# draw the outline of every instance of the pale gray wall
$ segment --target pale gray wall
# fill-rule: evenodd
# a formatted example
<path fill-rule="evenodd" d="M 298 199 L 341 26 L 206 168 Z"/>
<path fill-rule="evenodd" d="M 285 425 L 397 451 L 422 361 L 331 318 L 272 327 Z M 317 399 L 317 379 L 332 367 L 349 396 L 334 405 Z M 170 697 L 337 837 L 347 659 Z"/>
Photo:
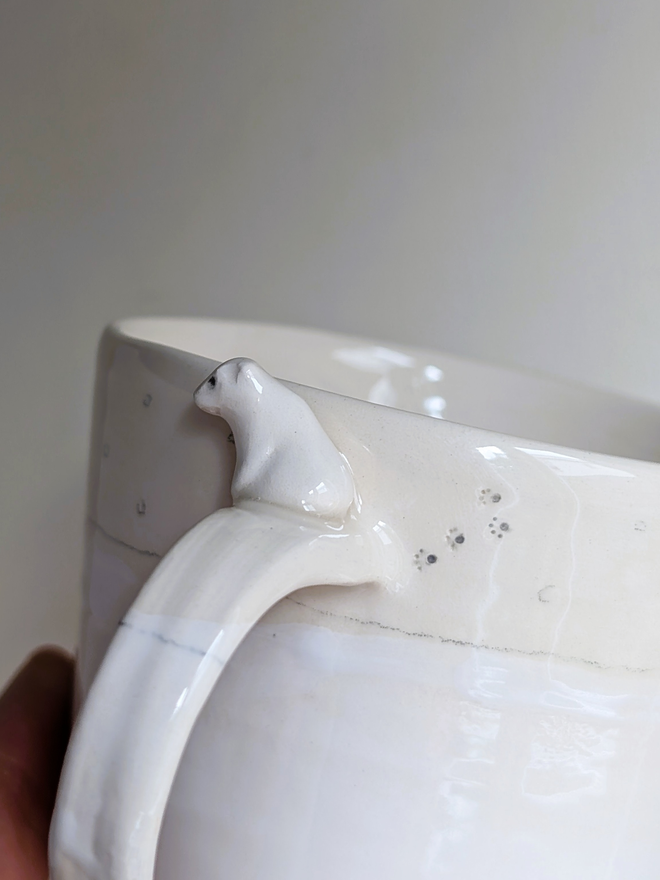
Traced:
<path fill-rule="evenodd" d="M 179 3 L 154 0 L 5 0 L 0 11 L 1 158 L 0 351 L 0 681 L 31 645 L 43 640 L 74 641 L 91 378 L 96 340 L 105 322 L 120 316 L 149 313 L 251 317 L 354 331 L 542 369 L 660 400 L 657 347 L 660 318 L 660 4 L 655 0 L 460 0 L 187 0 Z"/>

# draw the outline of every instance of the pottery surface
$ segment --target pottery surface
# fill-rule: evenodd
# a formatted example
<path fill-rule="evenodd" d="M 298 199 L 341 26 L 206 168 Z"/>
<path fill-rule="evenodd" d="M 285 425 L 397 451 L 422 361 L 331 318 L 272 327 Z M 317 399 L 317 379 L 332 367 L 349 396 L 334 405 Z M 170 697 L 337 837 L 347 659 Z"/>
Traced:
<path fill-rule="evenodd" d="M 660 809 L 659 695 L 660 545 L 660 411 L 652 406 L 540 377 L 435 353 L 311 331 L 201 320 L 138 319 L 117 324 L 104 335 L 99 355 L 90 476 L 84 611 L 80 640 L 79 701 L 83 703 L 121 621 L 143 612 L 143 652 L 151 664 L 178 663 L 175 644 L 192 637 L 185 615 L 159 620 L 151 607 L 132 604 L 161 559 L 202 519 L 232 505 L 231 485 L 241 445 L 222 418 L 193 406 L 193 392 L 223 361 L 251 357 L 307 405 L 331 444 L 348 463 L 359 502 L 360 527 L 383 551 L 384 566 L 326 585 L 316 570 L 296 593 L 298 571 L 279 601 L 248 630 L 197 715 L 167 801 L 154 876 L 161 880 L 226 876 L 242 880 L 391 880 L 425 878 L 534 880 L 656 877 L 660 856 L 655 817 Z M 116 701 L 108 701 L 105 720 L 108 737 L 121 740 L 132 711 L 118 678 Z M 121 876 L 71 870 L 61 878 Z M 123 652 L 125 682 L 135 673 L 130 653 Z M 274 424 L 287 424 L 286 407 L 274 409 Z M 323 514 L 342 516 L 342 500 Z"/>

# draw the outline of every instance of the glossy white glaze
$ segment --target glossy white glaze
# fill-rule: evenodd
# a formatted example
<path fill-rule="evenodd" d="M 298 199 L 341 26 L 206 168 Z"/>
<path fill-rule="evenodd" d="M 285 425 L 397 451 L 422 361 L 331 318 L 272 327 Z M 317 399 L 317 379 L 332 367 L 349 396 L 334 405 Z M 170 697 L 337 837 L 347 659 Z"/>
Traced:
<path fill-rule="evenodd" d="M 356 633 L 328 627 L 322 615 L 313 623 L 283 623 L 271 616 L 261 622 L 239 649 L 201 716 L 188 746 L 166 818 L 156 875 L 163 880 L 176 880 L 187 873 L 201 880 L 223 877 L 298 880 L 437 878 L 460 880 L 602 880 L 609 877 L 649 880 L 657 876 L 660 842 L 655 831 L 660 802 L 660 723 L 658 678 L 605 672 L 555 660 L 523 657 L 423 638 L 395 638 L 376 627 Z M 214 805 L 216 792 L 223 792 L 222 804 Z"/>
<path fill-rule="evenodd" d="M 274 379 L 255 362 L 244 358 L 235 358 L 224 362 L 199 386 L 194 395 L 195 402 L 202 410 L 225 418 L 232 429 L 237 455 L 231 490 L 234 501 L 251 500 L 267 502 L 299 512 L 309 512 L 333 519 L 343 520 L 354 501 L 355 490 L 347 463 L 329 439 L 302 398 Z"/>
<path fill-rule="evenodd" d="M 660 562 L 660 466 L 649 461 L 616 458 L 493 433 L 492 427 L 620 452 L 653 459 L 660 435 L 659 411 L 637 403 L 430 354 L 305 332 L 212 322 L 138 321 L 108 333 L 101 349 L 90 491 L 86 607 L 81 646 L 80 689 L 85 694 L 122 616 L 161 556 L 195 523 L 229 501 L 235 449 L 227 425 L 190 407 L 191 394 L 217 361 L 245 352 L 293 378 L 296 359 L 315 384 L 366 397 L 384 369 L 401 405 L 424 411 L 428 384 L 443 388 L 444 414 L 484 425 L 481 429 L 401 412 L 300 386 L 296 388 L 338 450 L 352 463 L 361 515 L 384 548 L 398 534 L 401 571 L 381 587 L 312 587 L 280 601 L 245 638 L 204 708 L 183 758 L 167 808 L 156 873 L 158 880 L 190 875 L 205 880 L 219 876 L 369 880 L 490 877 L 649 880 L 657 875 L 656 793 L 660 756 L 657 730 L 660 598 L 656 585 Z M 109 727 L 119 738 L 126 735 L 124 715 L 108 707 Z M 190 353 L 156 345 L 158 338 Z"/>
<path fill-rule="evenodd" d="M 123 619 L 98 672 L 76 724 L 63 772 L 52 825 L 50 863 L 53 880 L 83 876 L 97 880 L 150 880 L 153 876 L 160 826 L 176 770 L 196 720 L 232 653 L 261 616 L 291 591 L 323 581 L 339 585 L 387 584 L 392 574 L 393 537 L 385 547 L 361 512 L 347 464 L 320 426 L 309 407 L 297 395 L 273 379 L 251 360 L 236 359 L 222 365 L 196 389 L 195 400 L 202 409 L 227 418 L 237 445 L 237 464 L 231 488 L 235 506 L 212 513 L 185 535 L 162 560 Z M 112 714 L 120 707 L 126 714 L 119 731 L 112 723 Z"/>

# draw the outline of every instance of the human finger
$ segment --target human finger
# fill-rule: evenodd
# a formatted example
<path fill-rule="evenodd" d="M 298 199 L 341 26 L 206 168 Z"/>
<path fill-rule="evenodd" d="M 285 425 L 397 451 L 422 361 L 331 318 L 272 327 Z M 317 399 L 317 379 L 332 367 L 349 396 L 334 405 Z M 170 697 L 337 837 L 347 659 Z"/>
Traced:
<path fill-rule="evenodd" d="M 70 731 L 71 705 L 73 685 L 73 658 L 58 648 L 43 648 L 32 655 L 18 672 L 0 697 L 0 855 L 0 880 L 47 880 L 47 845 L 48 831 L 63 758 Z"/>

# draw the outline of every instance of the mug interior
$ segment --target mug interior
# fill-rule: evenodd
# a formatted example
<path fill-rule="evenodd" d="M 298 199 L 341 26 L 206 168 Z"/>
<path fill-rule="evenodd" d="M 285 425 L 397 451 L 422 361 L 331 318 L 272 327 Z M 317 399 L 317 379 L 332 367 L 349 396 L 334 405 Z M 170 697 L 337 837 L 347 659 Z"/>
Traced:
<path fill-rule="evenodd" d="M 568 447 L 650 461 L 660 461 L 660 406 L 523 370 L 492 365 L 435 351 L 316 330 L 264 324 L 191 318 L 135 318 L 122 321 L 115 328 L 124 336 L 174 348 L 221 362 L 237 356 L 251 357 L 276 377 L 342 395 L 487 430 Z"/>

